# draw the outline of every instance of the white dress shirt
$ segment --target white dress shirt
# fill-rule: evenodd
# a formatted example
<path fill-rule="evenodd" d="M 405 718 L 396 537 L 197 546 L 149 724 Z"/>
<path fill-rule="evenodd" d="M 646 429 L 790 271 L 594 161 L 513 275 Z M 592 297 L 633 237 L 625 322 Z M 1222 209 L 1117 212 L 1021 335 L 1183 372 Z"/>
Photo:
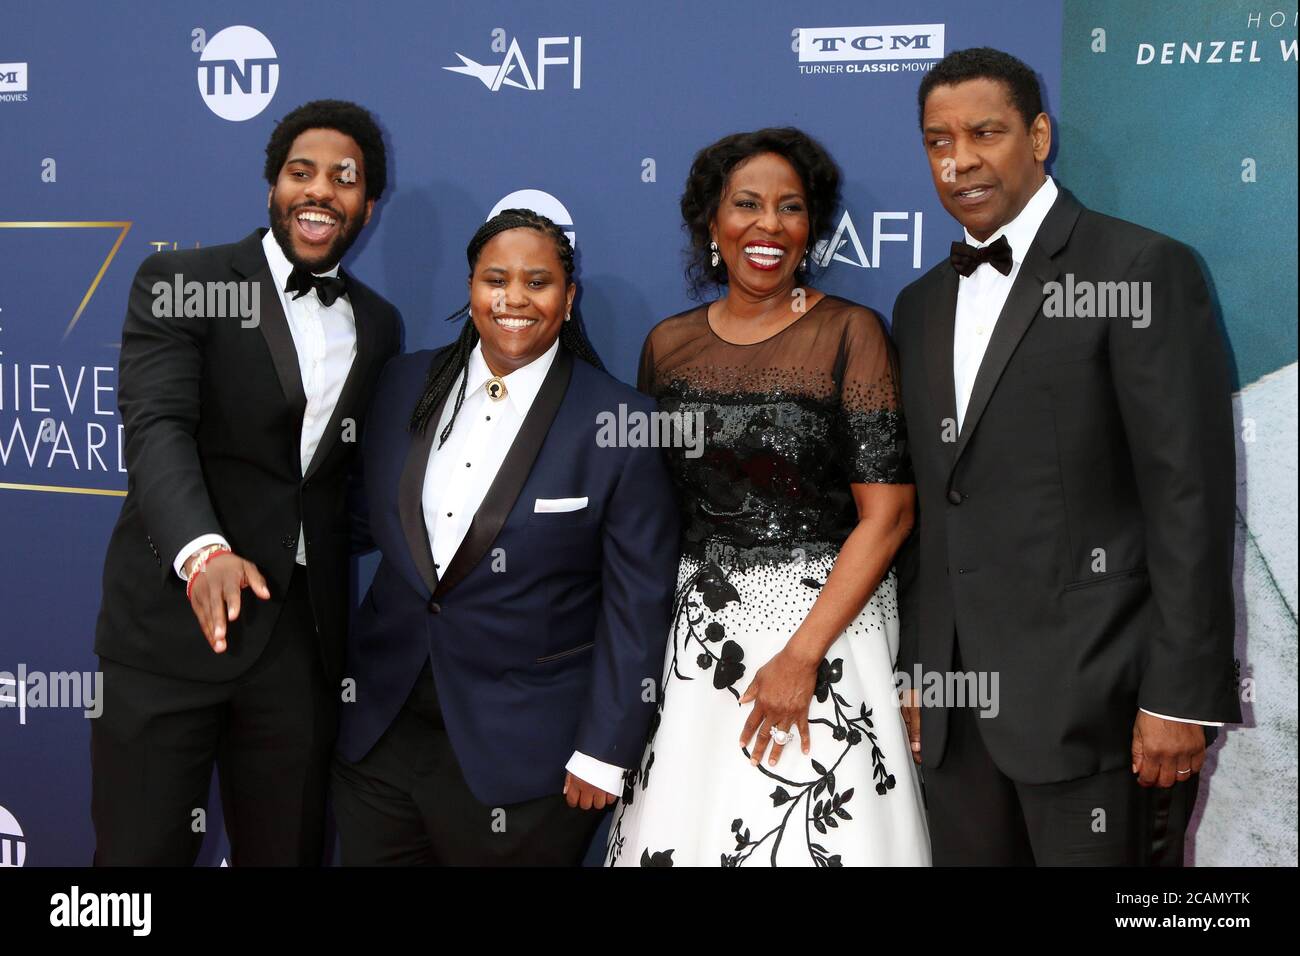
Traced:
<path fill-rule="evenodd" d="M 269 230 L 263 238 L 262 246 L 291 332 L 306 400 L 300 443 L 300 467 L 305 474 L 332 415 L 356 354 L 356 334 L 354 314 L 348 296 L 341 296 L 328 308 L 321 303 L 315 289 L 295 299 L 284 291 L 293 267 Z M 218 531 L 199 536 L 183 547 L 174 560 L 175 572 L 185 580 L 184 563 L 195 551 L 210 544 L 230 545 Z M 300 524 L 296 560 L 299 565 L 306 565 L 305 537 Z M 318 275 L 333 277 L 338 274 L 338 264 L 334 268 Z"/>
<path fill-rule="evenodd" d="M 1011 272 L 1004 276 L 989 263 L 982 263 L 968 276 L 959 278 L 954 330 L 953 359 L 957 429 L 961 431 L 975 381 L 992 333 L 1030 247 L 1058 195 L 1058 189 L 1051 177 L 1047 178 L 1015 218 L 980 243 L 965 231 L 965 242 L 977 248 L 988 246 L 1004 234 L 1011 248 L 1013 262 Z M 1146 713 L 1172 721 L 1222 727 L 1222 722 L 1211 722 L 1157 714 L 1143 709 Z"/>
<path fill-rule="evenodd" d="M 465 398 L 447 442 L 439 449 L 436 436 L 426 470 L 422 494 L 422 506 L 435 569 L 440 576 L 446 571 L 509 450 L 560 348 L 558 339 L 545 354 L 502 378 L 507 388 L 505 397 L 497 402 L 489 398 L 484 387 L 493 374 L 482 355 L 481 342 L 469 357 Z M 622 794 L 623 769 L 576 751 L 565 766 L 571 774 L 616 796 Z M 439 435 L 451 419 L 459 384 L 458 379 L 445 405 L 434 435 Z"/>

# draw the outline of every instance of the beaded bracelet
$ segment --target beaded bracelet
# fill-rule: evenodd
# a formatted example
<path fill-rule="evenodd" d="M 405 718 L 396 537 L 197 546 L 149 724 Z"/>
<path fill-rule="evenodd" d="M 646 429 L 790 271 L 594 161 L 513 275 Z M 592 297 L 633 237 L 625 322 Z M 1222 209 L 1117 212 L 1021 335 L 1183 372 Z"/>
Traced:
<path fill-rule="evenodd" d="M 231 549 L 223 544 L 213 544 L 201 549 L 187 580 L 186 593 L 187 601 L 191 599 L 192 588 L 197 577 L 204 571 L 209 560 L 215 555 L 221 553 L 232 553 Z"/>

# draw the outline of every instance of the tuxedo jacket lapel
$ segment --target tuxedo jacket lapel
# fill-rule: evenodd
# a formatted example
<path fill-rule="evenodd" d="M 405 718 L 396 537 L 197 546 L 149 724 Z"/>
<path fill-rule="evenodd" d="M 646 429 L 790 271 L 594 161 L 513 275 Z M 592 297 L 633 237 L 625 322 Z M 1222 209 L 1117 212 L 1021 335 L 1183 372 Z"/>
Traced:
<path fill-rule="evenodd" d="M 1032 323 L 1042 304 L 1044 283 L 1055 275 L 1052 261 L 1035 241 L 1030 247 L 995 325 L 975 378 L 966 412 L 955 448 L 954 462 L 959 459 L 974 432 L 1000 378 L 1017 346 Z"/>
<path fill-rule="evenodd" d="M 420 576 L 431 594 L 438 587 L 438 576 L 433 562 L 430 542 L 422 505 L 424 483 L 429 460 L 439 429 L 439 423 L 447 398 L 443 399 L 433 412 L 425 431 L 413 436 L 399 482 L 398 500 L 400 523 L 409 549 Z"/>
<path fill-rule="evenodd" d="M 571 375 L 573 358 L 567 350 L 561 346 L 497 474 L 459 547 L 436 586 L 435 597 L 444 594 L 462 580 L 483 556 L 499 534 L 528 477 L 566 392 Z"/>
<path fill-rule="evenodd" d="M 369 294 L 353 279 L 349 284 L 348 298 L 352 307 L 356 341 L 356 353 L 330 418 L 303 477 L 310 478 L 317 471 L 336 443 L 342 440 L 342 422 L 345 417 L 356 418 L 355 405 L 363 382 L 367 379 L 369 366 L 375 351 L 376 328 L 370 319 Z"/>
<path fill-rule="evenodd" d="M 1058 278 L 1059 268 L 1053 257 L 1067 241 L 1081 207 L 1071 194 L 1062 189 L 1042 224 L 1023 261 L 1019 272 L 996 323 L 977 373 L 954 453 L 953 465 L 959 460 L 974 433 L 998 383 L 1016 349 L 1042 307 L 1045 284 Z M 951 327 L 946 341 L 950 360 L 953 340 Z M 949 388 L 953 388 L 949 364 Z M 955 324 L 955 297 L 952 317 Z"/>
<path fill-rule="evenodd" d="M 305 411 L 306 401 L 297 355 L 288 321 L 282 307 L 279 294 L 262 246 L 261 230 L 256 231 L 238 244 L 233 260 L 234 269 L 247 279 L 257 283 L 259 292 L 259 329 L 268 347 L 286 401 L 301 415 Z"/>
<path fill-rule="evenodd" d="M 924 427 L 937 427 L 940 431 L 940 444 L 949 469 L 954 461 L 954 442 L 943 439 L 950 429 L 955 432 L 956 410 L 953 352 L 955 312 L 958 284 L 956 271 L 949 268 L 941 270 L 937 285 L 931 292 L 924 314 L 930 317 L 925 328 L 925 358 L 931 393 L 940 418 L 939 422 L 927 422 Z"/>

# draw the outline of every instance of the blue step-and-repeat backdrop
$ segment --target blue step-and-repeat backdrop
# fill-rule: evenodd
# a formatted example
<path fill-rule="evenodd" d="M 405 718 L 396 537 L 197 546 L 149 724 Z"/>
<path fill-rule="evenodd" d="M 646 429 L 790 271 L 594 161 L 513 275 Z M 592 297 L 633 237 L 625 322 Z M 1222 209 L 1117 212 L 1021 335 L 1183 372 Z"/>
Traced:
<path fill-rule="evenodd" d="M 0 865 L 88 864 L 92 850 L 88 710 L 95 704 L 93 632 L 105 546 L 127 482 L 116 403 L 118 343 L 131 276 L 150 252 L 231 242 L 266 224 L 265 143 L 276 121 L 304 101 L 333 96 L 358 101 L 379 117 L 391 150 L 389 190 L 346 265 L 401 309 L 408 350 L 442 344 L 459 331 L 442 320 L 465 300 L 465 243 L 479 224 L 499 207 L 529 205 L 567 226 L 577 243 L 582 316 L 611 372 L 630 382 L 643 338 L 656 321 L 688 306 L 678 197 L 695 151 L 725 134 L 770 125 L 797 125 L 824 142 L 843 169 L 846 184 L 833 238 L 820 253 L 818 286 L 889 313 L 896 293 L 941 257 L 960 232 L 934 196 L 918 130 L 915 97 L 921 76 L 947 51 L 984 44 L 1008 50 L 1039 71 L 1053 120 L 1068 124 L 1070 107 L 1096 125 L 1127 106 L 1114 82 L 1105 103 L 1061 103 L 1063 63 L 1139 63 L 1138 43 L 1164 36 L 1260 39 L 1267 68 L 1228 66 L 1246 97 L 1266 92 L 1295 111 L 1295 2 L 1283 27 L 1246 23 L 1257 10 L 1245 4 L 1173 4 L 1140 36 L 1124 31 L 1125 5 L 1026 0 L 993 3 L 751 0 L 747 2 L 433 2 L 269 4 L 244 0 L 190 6 L 150 2 L 6 5 L 0 17 L 0 577 Z M 1281 317 L 1253 315 L 1238 351 L 1251 355 L 1249 380 L 1295 362 L 1295 332 L 1261 342 L 1254 328 L 1274 329 Z M 1290 285 L 1277 309 L 1295 315 L 1295 158 L 1290 155 Z M 1108 213 L 1141 220 L 1147 208 L 1124 209 L 1127 192 L 1075 190 Z M 1124 145 L 1108 141 L 1104 167 L 1086 153 L 1069 157 L 1082 181 L 1091 169 L 1122 169 Z M 41 680 L 64 706 L 4 706 Z M 1203 71 L 1182 77 L 1211 106 L 1218 75 Z M 1054 162 L 1107 138 L 1071 131 Z M 200 862 L 219 865 L 227 848 L 215 822 Z M 1139 85 L 1165 66 L 1111 77 Z M 1110 49 L 1095 50 L 1095 27 L 1113 29 Z M 1235 281 L 1207 262 L 1222 294 Z M 1294 648 L 1294 559 L 1291 555 L 1290 636 Z M 800 44 L 800 30 L 843 41 Z M 1190 229 L 1177 237 L 1195 246 L 1205 237 Z M 1236 165 L 1218 178 L 1235 189 Z M 861 35 L 883 36 L 883 42 L 848 43 Z M 1294 823 L 1294 761 L 1288 783 Z M 1294 384 L 1289 425 L 1294 449 Z"/>

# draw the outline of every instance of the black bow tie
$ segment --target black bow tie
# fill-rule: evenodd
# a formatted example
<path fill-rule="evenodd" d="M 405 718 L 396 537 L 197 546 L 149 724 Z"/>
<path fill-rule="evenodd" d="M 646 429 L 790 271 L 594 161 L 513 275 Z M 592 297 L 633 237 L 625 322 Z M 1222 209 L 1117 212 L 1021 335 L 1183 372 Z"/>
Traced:
<path fill-rule="evenodd" d="M 305 295 L 314 288 L 323 306 L 330 307 L 339 297 L 347 293 L 347 281 L 341 269 L 336 277 L 313 275 L 310 271 L 299 266 L 294 266 L 285 288 L 286 293 L 292 292 L 294 300 Z"/>
<path fill-rule="evenodd" d="M 981 248 L 974 247 L 964 242 L 953 242 L 951 247 L 950 262 L 959 275 L 969 277 L 981 263 L 988 263 L 1004 275 L 1009 275 L 1013 265 L 1013 259 L 1011 247 L 1004 234 L 991 244 Z"/>

